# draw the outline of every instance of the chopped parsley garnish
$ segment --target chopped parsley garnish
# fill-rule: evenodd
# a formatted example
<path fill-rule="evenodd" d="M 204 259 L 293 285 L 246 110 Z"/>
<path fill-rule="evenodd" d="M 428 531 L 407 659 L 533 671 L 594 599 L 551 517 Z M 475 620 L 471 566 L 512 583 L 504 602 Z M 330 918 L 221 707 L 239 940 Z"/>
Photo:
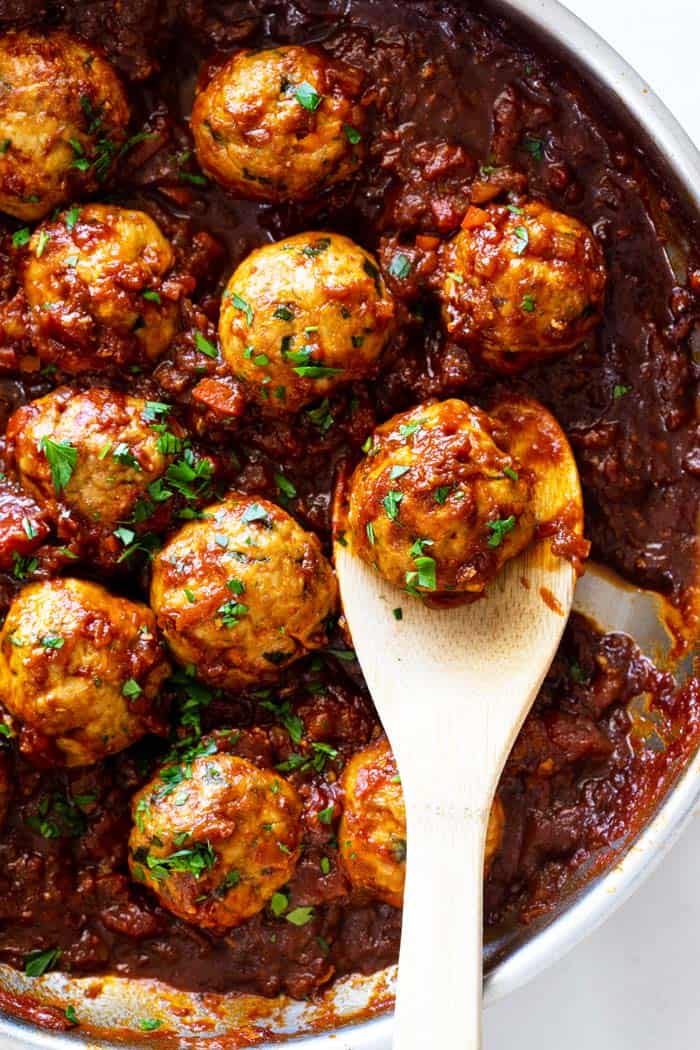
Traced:
<path fill-rule="evenodd" d="M 50 467 L 52 483 L 56 494 L 60 494 L 69 482 L 73 474 L 77 461 L 78 450 L 69 442 L 56 442 L 46 436 L 40 439 L 40 448 L 46 457 Z"/>
<path fill-rule="evenodd" d="M 399 427 L 399 433 L 401 437 L 408 438 L 416 434 L 421 429 L 423 421 L 421 420 L 406 424 L 401 424 Z"/>
<path fill-rule="evenodd" d="M 519 479 L 519 475 L 517 471 L 510 467 L 505 467 L 503 472 L 506 477 L 513 481 L 517 482 Z"/>
<path fill-rule="evenodd" d="M 154 1031 L 158 1029 L 162 1026 L 163 1022 L 162 1020 L 153 1018 L 143 1018 L 139 1020 L 139 1027 L 142 1031 L 147 1032 Z"/>
<path fill-rule="evenodd" d="M 488 525 L 491 535 L 488 540 L 488 545 L 493 548 L 499 547 L 503 541 L 505 535 L 513 530 L 516 524 L 516 519 L 514 515 L 510 515 L 507 519 L 499 519 L 493 522 L 489 522 Z"/>
<path fill-rule="evenodd" d="M 399 516 L 399 505 L 403 499 L 403 493 L 394 490 L 389 492 L 384 498 L 382 502 L 388 517 L 391 521 L 396 521 Z"/>
<path fill-rule="evenodd" d="M 294 368 L 293 371 L 302 378 L 319 379 L 327 378 L 342 374 L 344 369 L 313 365 L 315 366 L 299 366 Z"/>
<path fill-rule="evenodd" d="M 194 335 L 196 348 L 208 357 L 215 359 L 218 355 L 217 347 L 197 330 Z"/>
<path fill-rule="evenodd" d="M 329 806 L 318 812 L 317 816 L 320 823 L 328 825 L 332 822 L 334 813 L 334 806 L 331 802 Z"/>
<path fill-rule="evenodd" d="M 327 856 L 323 856 L 320 861 L 320 870 L 323 875 L 329 875 L 331 868 L 331 864 L 330 860 Z"/>
<path fill-rule="evenodd" d="M 35 557 L 25 557 L 21 556 L 15 551 L 12 556 L 13 560 L 13 565 L 12 569 L 13 575 L 17 580 L 22 580 L 36 571 L 39 566 L 39 560 Z"/>
<path fill-rule="evenodd" d="M 521 302 L 521 308 L 524 312 L 531 313 L 535 312 L 536 308 L 536 301 L 531 294 L 525 294 Z"/>
<path fill-rule="evenodd" d="M 407 572 L 405 577 L 407 590 L 414 594 L 419 587 L 431 591 L 436 590 L 436 563 L 435 559 L 429 556 L 422 555 L 414 558 L 415 570 Z"/>
<path fill-rule="evenodd" d="M 135 699 L 143 692 L 142 688 L 134 678 L 129 678 L 124 684 L 122 688 L 122 694 L 130 700 Z"/>
<path fill-rule="evenodd" d="M 260 700 L 260 706 L 274 715 L 276 720 L 286 729 L 293 743 L 297 746 L 301 741 L 304 734 L 304 724 L 301 718 L 293 712 L 290 702 L 286 700 L 278 703 L 270 699 Z"/>
<path fill-rule="evenodd" d="M 317 408 L 308 411 L 306 414 L 311 423 L 323 432 L 328 430 L 334 425 L 334 418 L 330 410 L 330 402 L 326 397 Z"/>
<path fill-rule="evenodd" d="M 392 259 L 388 269 L 389 274 L 394 277 L 401 280 L 406 279 L 410 274 L 412 267 L 410 259 L 404 254 L 397 254 Z"/>
<path fill-rule="evenodd" d="M 0 145 L 0 154 L 6 154 L 11 144 L 11 138 L 5 138 Z"/>
<path fill-rule="evenodd" d="M 329 237 L 320 237 L 313 244 L 307 245 L 301 248 L 301 253 L 307 257 L 314 258 L 326 251 L 330 247 L 331 241 Z"/>
<path fill-rule="evenodd" d="M 296 926 L 302 926 L 310 922 L 313 917 L 313 907 L 305 906 L 298 907 L 287 913 L 286 920 Z"/>
<path fill-rule="evenodd" d="M 62 648 L 65 643 L 65 639 L 58 635 L 45 635 L 39 640 L 43 648 L 51 650 L 56 650 Z"/>
<path fill-rule="evenodd" d="M 161 297 L 159 293 L 155 290 L 147 289 L 142 292 L 142 297 L 147 300 L 160 304 L 161 302 Z"/>
<path fill-rule="evenodd" d="M 161 417 L 166 416 L 171 410 L 172 406 L 164 402 L 146 401 L 143 416 L 144 420 L 150 423 L 156 421 Z"/>
<path fill-rule="evenodd" d="M 197 459 L 191 448 L 184 449 L 183 457 L 170 465 L 166 472 L 166 481 L 173 489 L 188 500 L 195 500 L 207 495 L 211 484 L 213 469 L 211 461 L 206 458 Z"/>
<path fill-rule="evenodd" d="M 161 881 L 167 877 L 170 872 L 190 873 L 197 880 L 207 871 L 214 867 L 218 859 L 217 854 L 209 843 L 198 842 L 189 848 L 178 850 L 164 857 L 158 857 L 148 854 L 145 859 L 146 866 L 156 880 Z"/>
<path fill-rule="evenodd" d="M 234 292 L 230 297 L 234 307 L 244 313 L 248 326 L 252 325 L 254 316 L 254 312 L 251 306 L 238 294 Z"/>
<path fill-rule="evenodd" d="M 248 506 L 242 516 L 242 521 L 247 524 L 257 522 L 263 523 L 266 527 L 270 527 L 272 523 L 271 517 L 268 511 L 260 504 L 255 502 Z"/>
<path fill-rule="evenodd" d="M 80 206 L 74 205 L 66 212 L 65 219 L 65 223 L 66 227 L 69 231 L 73 230 L 81 212 Z"/>
<path fill-rule="evenodd" d="M 30 952 L 24 959 L 24 970 L 25 974 L 31 977 L 38 977 L 42 975 L 54 966 L 62 953 L 59 948 L 51 948 L 43 951 L 39 950 Z"/>
<path fill-rule="evenodd" d="M 513 251 L 518 255 L 522 255 L 528 246 L 529 242 L 529 233 L 526 227 L 522 226 L 516 226 L 513 231 L 514 236 Z"/>
<path fill-rule="evenodd" d="M 309 111 L 314 112 L 318 109 L 322 101 L 322 97 L 308 82 L 304 81 L 295 91 L 295 97 L 299 104 Z"/>
<path fill-rule="evenodd" d="M 451 490 L 451 486 L 440 486 L 434 490 L 433 497 L 436 503 L 441 504 L 445 504 Z"/>
<path fill-rule="evenodd" d="M 121 442 L 115 446 L 112 452 L 112 457 L 119 463 L 124 466 L 130 467 L 133 469 L 141 471 L 142 468 L 126 443 Z"/>
<path fill-rule="evenodd" d="M 12 237 L 12 244 L 14 248 L 22 247 L 29 243 L 31 236 L 31 232 L 29 227 L 23 227 L 15 232 Z"/>
<path fill-rule="evenodd" d="M 616 384 L 613 389 L 613 398 L 618 399 L 624 396 L 631 391 L 632 387 L 624 385 Z"/>
<path fill-rule="evenodd" d="M 223 626 L 227 628 L 231 628 L 238 625 L 242 617 L 248 613 L 249 607 L 245 604 L 233 600 L 229 600 L 221 605 L 217 610 L 217 615 L 220 615 Z"/>
<path fill-rule="evenodd" d="M 353 145 L 356 145 L 363 139 L 361 134 L 356 128 L 346 123 L 343 126 L 343 131 L 348 141 Z"/>
<path fill-rule="evenodd" d="M 276 473 L 274 477 L 275 483 L 279 492 L 288 499 L 294 499 L 297 495 L 297 490 L 293 483 L 286 479 L 282 474 Z"/>
<path fill-rule="evenodd" d="M 544 156 L 544 145 L 542 140 L 534 137 L 526 137 L 522 144 L 525 151 L 531 155 L 535 160 L 541 161 Z"/>
<path fill-rule="evenodd" d="M 285 912 L 288 907 L 289 901 L 287 896 L 280 892 L 275 892 L 270 901 L 270 907 L 272 912 L 276 917 L 280 917 Z"/>
<path fill-rule="evenodd" d="M 401 607 L 393 608 L 393 615 L 396 621 L 401 621 L 403 618 L 403 611 Z"/>
<path fill-rule="evenodd" d="M 293 311 L 289 306 L 282 304 L 275 309 L 273 313 L 274 318 L 288 322 L 293 320 L 295 315 Z"/>
<path fill-rule="evenodd" d="M 73 1025 L 79 1025 L 79 1020 L 77 1014 L 74 1007 L 70 1004 L 68 1004 L 65 1009 L 64 1014 L 65 1017 L 68 1022 Z"/>
<path fill-rule="evenodd" d="M 41 230 L 38 237 L 36 252 L 37 259 L 43 255 L 46 246 L 50 238 L 50 234 L 46 230 Z"/>

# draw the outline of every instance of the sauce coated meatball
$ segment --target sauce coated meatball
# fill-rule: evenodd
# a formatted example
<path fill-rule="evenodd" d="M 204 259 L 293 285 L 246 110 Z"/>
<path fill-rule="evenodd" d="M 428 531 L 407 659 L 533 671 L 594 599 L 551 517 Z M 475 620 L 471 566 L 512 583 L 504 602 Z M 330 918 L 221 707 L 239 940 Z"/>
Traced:
<path fill-rule="evenodd" d="M 261 910 L 277 889 L 292 878 L 300 853 L 302 803 L 295 789 L 279 775 L 230 754 L 213 753 L 197 757 L 188 769 L 189 775 L 173 790 L 171 784 L 173 767 L 147 784 L 134 798 L 132 808 L 134 824 L 130 838 L 129 863 L 132 877 L 155 892 L 163 906 L 184 920 L 203 927 L 221 930 L 234 927 Z"/>
<path fill-rule="evenodd" d="M 27 30 L 6 32 L 0 40 L 0 209 L 23 220 L 39 220 L 58 204 L 94 190 L 107 179 L 126 136 L 129 108 L 124 90 L 114 69 L 94 48 L 63 31 L 40 33 Z"/>
<path fill-rule="evenodd" d="M 0 701 L 20 724 L 26 741 L 31 741 L 31 750 L 54 763 L 75 766 L 92 764 L 129 746 L 150 730 L 163 730 L 158 710 L 159 691 L 170 670 L 157 635 L 155 617 L 147 606 L 113 595 L 102 586 L 79 579 L 56 579 L 26 586 L 13 601 L 0 634 Z"/>
<path fill-rule="evenodd" d="M 162 525 L 169 515 L 167 486 L 161 482 L 174 457 L 162 451 L 159 430 L 163 405 L 109 389 L 96 387 L 81 393 L 65 386 L 17 410 L 7 425 L 8 450 L 23 487 L 47 510 L 62 539 L 71 540 L 75 535 L 89 547 L 91 556 L 105 566 L 114 562 L 124 548 L 113 533 L 121 525 L 136 533 Z M 181 437 L 181 430 L 174 422 L 167 424 L 170 432 Z"/>
<path fill-rule="evenodd" d="M 394 304 L 372 256 L 351 240 L 335 233 L 303 233 L 257 250 L 247 257 L 233 274 L 223 298 L 219 329 L 222 351 L 231 370 L 246 383 L 250 397 L 276 411 L 293 411 L 327 394 L 341 384 L 370 377 L 394 329 Z"/>
<path fill-rule="evenodd" d="M 445 276 L 442 288 L 443 316 L 449 334 L 456 341 L 474 347 L 493 368 L 506 371 L 516 370 L 543 356 L 571 349 L 583 340 L 600 322 L 606 282 L 606 272 L 602 251 L 590 230 L 576 219 L 553 210 L 535 201 L 516 209 L 493 205 L 485 209 L 469 208 L 462 231 L 445 247 Z"/>
<path fill-rule="evenodd" d="M 355 754 L 344 768 L 341 782 L 344 792 L 344 808 L 338 834 L 340 853 L 344 867 L 354 887 L 397 908 L 402 906 L 406 860 L 406 819 L 402 787 L 393 753 L 386 738 L 381 738 Z M 501 800 L 496 795 L 489 818 L 485 854 L 485 870 L 487 874 L 502 841 L 505 822 L 505 816 Z"/>
<path fill-rule="evenodd" d="M 535 521 L 532 505 L 532 484 L 518 462 L 495 442 L 493 422 L 485 412 L 456 399 L 424 405 L 393 417 L 374 432 L 368 452 L 350 480 L 348 521 L 354 551 L 390 581 L 411 593 L 443 603 L 478 599 L 505 562 L 523 550 L 533 538 Z"/>
<path fill-rule="evenodd" d="M 203 519 L 186 524 L 154 558 L 150 601 L 164 635 L 178 662 L 195 665 L 198 676 L 213 685 L 237 689 L 252 683 L 275 680 L 283 668 L 326 642 L 325 620 L 336 610 L 337 587 L 333 571 L 322 553 L 318 537 L 302 529 L 285 511 L 266 501 L 236 494 L 205 510 Z"/>
<path fill-rule="evenodd" d="M 92 204 L 66 211 L 55 220 L 42 225 L 33 233 L 24 270 L 24 291 L 31 310 L 30 329 L 32 343 L 41 359 L 73 374 L 120 366 L 144 360 L 155 361 L 168 347 L 177 329 L 180 283 L 167 281 L 175 261 L 173 249 L 154 221 L 143 212 L 102 204 Z"/>
<path fill-rule="evenodd" d="M 363 154 L 362 135 L 365 114 L 359 103 L 362 73 L 315 48 L 293 46 L 261 51 L 242 51 L 232 57 L 195 98 L 191 122 L 199 164 L 213 178 L 239 197 L 271 202 L 308 199 L 352 174 L 358 168 Z"/>

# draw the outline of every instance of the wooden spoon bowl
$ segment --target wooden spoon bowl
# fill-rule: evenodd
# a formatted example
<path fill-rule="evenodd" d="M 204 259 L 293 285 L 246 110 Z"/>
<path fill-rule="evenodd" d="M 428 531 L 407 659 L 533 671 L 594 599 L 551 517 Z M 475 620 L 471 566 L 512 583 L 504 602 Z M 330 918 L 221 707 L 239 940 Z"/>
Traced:
<path fill-rule="evenodd" d="M 557 421 L 537 402 L 510 398 L 489 411 L 499 428 L 498 442 L 520 460 L 534 475 L 534 508 L 538 524 L 536 542 L 506 565 L 480 602 L 447 609 L 432 609 L 388 582 L 339 541 L 333 545 L 344 612 L 364 676 L 398 761 L 406 806 L 408 848 L 394 1043 L 395 1050 L 424 1050 L 428 1047 L 474 1050 L 481 1044 L 483 857 L 488 816 L 502 767 L 553 659 L 571 608 L 577 574 L 586 551 L 581 490 L 573 454 Z M 345 534 L 346 496 L 339 486 L 335 511 L 334 535 Z M 401 620 L 392 612 L 401 606 Z"/>

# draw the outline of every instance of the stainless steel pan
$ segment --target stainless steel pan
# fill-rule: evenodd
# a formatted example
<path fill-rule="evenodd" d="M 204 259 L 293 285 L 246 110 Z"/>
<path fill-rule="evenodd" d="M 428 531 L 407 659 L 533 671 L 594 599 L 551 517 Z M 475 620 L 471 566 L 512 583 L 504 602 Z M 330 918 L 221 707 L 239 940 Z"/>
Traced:
<path fill-rule="evenodd" d="M 369 978 L 356 977 L 338 983 L 322 1002 L 310 1004 L 245 998 L 201 997 L 184 994 L 155 983 L 114 978 L 70 980 L 56 973 L 34 981 L 0 966 L 0 991 L 20 994 L 30 989 L 33 998 L 45 1003 L 74 1004 L 93 1031 L 62 1035 L 42 1031 L 9 1017 L 0 1017 L 0 1044 L 17 1049 L 42 1046 L 48 1050 L 79 1046 L 152 1045 L 163 1041 L 204 1046 L 211 1037 L 231 1038 L 230 1046 L 269 1046 L 290 1038 L 300 1050 L 389 1050 L 391 1033 L 390 1001 L 393 972 L 388 970 Z M 696 755 L 637 841 L 633 850 L 544 923 L 504 946 L 491 946 L 487 953 L 486 1003 L 503 997 L 555 961 L 604 921 L 649 875 L 682 830 L 700 796 L 700 755 Z M 594 91 L 635 125 L 649 152 L 685 202 L 691 215 L 700 216 L 700 154 L 660 100 L 615 51 L 556 0 L 495 0 L 492 7 L 541 37 L 548 46 L 556 48 L 591 84 Z M 657 658 L 669 647 L 658 600 L 613 580 L 609 574 L 591 571 L 582 579 L 577 592 L 577 607 L 593 616 L 604 628 L 628 631 L 645 651 Z M 138 1023 L 142 1018 L 160 1018 L 164 1023 L 155 1035 L 145 1036 Z"/>

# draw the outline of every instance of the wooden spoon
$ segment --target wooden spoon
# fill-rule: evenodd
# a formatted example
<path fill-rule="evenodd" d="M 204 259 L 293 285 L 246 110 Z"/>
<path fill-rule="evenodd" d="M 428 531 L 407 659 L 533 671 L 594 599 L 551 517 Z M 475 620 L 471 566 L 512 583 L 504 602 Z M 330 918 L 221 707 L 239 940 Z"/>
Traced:
<path fill-rule="evenodd" d="M 581 490 L 573 454 L 557 422 L 536 402 L 510 399 L 489 413 L 503 423 L 509 451 L 534 473 L 538 540 L 524 553 L 506 565 L 481 602 L 450 609 L 432 610 L 386 581 L 347 547 L 335 542 L 335 560 L 344 611 L 360 665 L 398 762 L 406 806 L 408 851 L 393 1050 L 477 1050 L 481 1042 L 483 868 L 486 827 L 497 782 L 512 745 L 555 655 L 573 601 L 576 555 L 585 554 Z M 336 503 L 336 537 L 346 522 L 341 494 Z M 401 607 L 400 621 L 392 612 Z"/>

